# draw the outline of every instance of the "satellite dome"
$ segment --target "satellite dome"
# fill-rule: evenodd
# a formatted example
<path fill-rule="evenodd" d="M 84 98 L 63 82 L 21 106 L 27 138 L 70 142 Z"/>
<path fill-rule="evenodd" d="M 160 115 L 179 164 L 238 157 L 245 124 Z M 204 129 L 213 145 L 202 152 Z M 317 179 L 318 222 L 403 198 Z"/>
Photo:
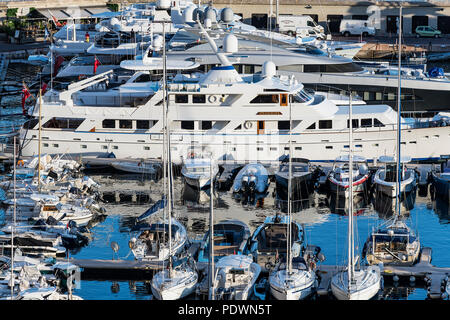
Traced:
<path fill-rule="evenodd" d="M 157 8 L 162 9 L 169 9 L 171 6 L 171 0 L 157 0 Z"/>
<path fill-rule="evenodd" d="M 152 46 L 154 50 L 158 51 L 162 48 L 163 44 L 163 37 L 160 35 L 155 35 L 153 38 L 152 42 Z"/>
<path fill-rule="evenodd" d="M 221 21 L 225 22 L 226 23 L 232 22 L 234 17 L 234 14 L 231 8 L 224 8 L 221 12 Z"/>
<path fill-rule="evenodd" d="M 212 7 L 208 7 L 205 11 L 205 19 L 210 19 L 212 23 L 213 22 L 217 22 L 217 15 L 216 10 Z"/>
<path fill-rule="evenodd" d="M 227 53 L 234 53 L 238 51 L 238 41 L 236 37 L 232 34 L 227 34 L 224 39 L 223 42 L 223 51 Z"/>
<path fill-rule="evenodd" d="M 196 8 L 193 6 L 189 6 L 185 8 L 183 12 L 183 21 L 186 23 L 190 23 L 195 22 L 194 17 L 194 12 Z"/>
<path fill-rule="evenodd" d="M 262 77 L 268 77 L 268 78 L 272 77 L 276 75 L 276 65 L 271 61 L 265 61 L 262 67 L 262 71 L 261 73 Z"/>

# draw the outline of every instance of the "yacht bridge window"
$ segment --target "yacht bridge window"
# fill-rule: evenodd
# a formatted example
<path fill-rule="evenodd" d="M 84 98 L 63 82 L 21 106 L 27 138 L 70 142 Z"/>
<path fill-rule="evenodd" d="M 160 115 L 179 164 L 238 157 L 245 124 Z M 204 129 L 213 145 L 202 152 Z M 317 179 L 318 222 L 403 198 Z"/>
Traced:
<path fill-rule="evenodd" d="M 119 128 L 122 129 L 132 129 L 132 120 L 119 120 Z"/>
<path fill-rule="evenodd" d="M 48 128 L 67 129 L 77 129 L 81 124 L 84 120 L 85 119 L 79 118 L 64 118 L 54 117 L 49 120 L 43 125 L 44 128 Z"/>
<path fill-rule="evenodd" d="M 113 119 L 104 119 L 102 122 L 102 128 L 115 128 L 115 120 Z"/>
<path fill-rule="evenodd" d="M 178 103 L 188 103 L 188 95 L 178 94 L 176 95 L 175 96 L 175 102 Z"/>
<path fill-rule="evenodd" d="M 264 95 L 259 95 L 250 101 L 251 104 L 262 104 L 269 103 L 267 104 L 275 103 L 279 103 L 279 95 L 277 94 L 267 95 L 269 94 L 262 94 Z"/>
<path fill-rule="evenodd" d="M 319 120 L 319 129 L 332 129 L 332 120 Z"/>

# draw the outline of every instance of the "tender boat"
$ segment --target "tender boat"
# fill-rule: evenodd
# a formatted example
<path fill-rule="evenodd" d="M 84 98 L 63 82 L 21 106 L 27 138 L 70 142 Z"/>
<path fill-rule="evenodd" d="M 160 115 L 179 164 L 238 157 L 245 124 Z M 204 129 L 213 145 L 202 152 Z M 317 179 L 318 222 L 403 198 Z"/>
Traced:
<path fill-rule="evenodd" d="M 196 190 L 202 190 L 209 189 L 211 181 L 212 179 L 214 183 L 216 177 L 219 172 L 219 167 L 216 161 L 210 158 L 204 157 L 197 157 L 196 153 L 191 152 L 189 157 L 183 161 L 183 166 L 181 172 L 183 176 L 186 183 L 191 187 Z M 211 165 L 212 167 L 212 177 L 211 174 Z"/>
<path fill-rule="evenodd" d="M 308 159 L 298 158 L 293 158 L 291 162 L 292 166 L 291 173 L 289 177 L 289 167 L 288 158 L 285 158 L 280 165 L 278 171 L 275 172 L 276 186 L 277 197 L 283 200 L 288 200 L 288 180 L 291 179 L 291 186 L 292 190 L 290 198 L 292 201 L 301 200 L 305 200 L 314 190 L 313 172 Z"/>
<path fill-rule="evenodd" d="M 154 175 L 158 172 L 158 168 L 159 168 L 156 164 L 152 163 L 148 163 L 141 161 L 137 162 L 129 161 L 118 161 L 116 162 L 112 162 L 111 164 L 115 169 L 127 172 L 134 173 L 147 174 Z"/>
<path fill-rule="evenodd" d="M 383 167 L 377 170 L 374 176 L 373 182 L 375 185 L 375 190 L 393 198 L 397 196 L 397 160 L 393 157 L 386 156 L 382 156 L 378 158 L 378 162 L 386 164 Z M 411 162 L 411 157 L 403 157 L 400 159 L 401 167 L 401 177 L 400 194 L 403 195 L 412 191 L 415 190 L 417 179 L 417 175 L 414 169 L 407 168 L 405 164 Z"/>
<path fill-rule="evenodd" d="M 342 196 L 349 199 L 349 155 L 345 155 L 337 158 L 328 176 L 328 180 L 329 192 L 338 196 Z M 360 156 L 354 156 L 353 161 L 353 190 L 354 194 L 362 193 L 367 194 L 367 182 L 369 178 L 369 172 L 366 159 Z"/>
<path fill-rule="evenodd" d="M 262 164 L 256 163 L 246 165 L 240 170 L 236 176 L 232 187 L 233 193 L 236 197 L 241 199 L 245 203 L 249 202 L 252 203 L 255 201 L 257 194 L 261 195 L 266 194 L 269 184 L 269 178 L 267 170 Z"/>

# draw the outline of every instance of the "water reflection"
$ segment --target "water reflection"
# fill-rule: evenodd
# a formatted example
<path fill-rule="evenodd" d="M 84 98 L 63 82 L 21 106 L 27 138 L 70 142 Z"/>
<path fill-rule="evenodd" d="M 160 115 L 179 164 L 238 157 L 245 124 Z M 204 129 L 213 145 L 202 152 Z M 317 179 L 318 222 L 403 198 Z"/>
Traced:
<path fill-rule="evenodd" d="M 375 192 L 372 201 L 374 210 L 378 212 L 379 217 L 383 219 L 387 219 L 393 216 L 396 211 L 396 198 L 389 197 L 379 192 Z M 414 208 L 416 197 L 416 190 L 415 190 L 404 195 L 400 204 L 401 207 L 400 210 L 401 215 L 408 216 L 410 211 Z"/>
<path fill-rule="evenodd" d="M 450 222 L 450 210 L 449 201 L 441 198 L 437 196 L 433 202 L 433 209 L 438 216 L 439 218 L 440 223 L 444 223 L 445 224 Z"/>

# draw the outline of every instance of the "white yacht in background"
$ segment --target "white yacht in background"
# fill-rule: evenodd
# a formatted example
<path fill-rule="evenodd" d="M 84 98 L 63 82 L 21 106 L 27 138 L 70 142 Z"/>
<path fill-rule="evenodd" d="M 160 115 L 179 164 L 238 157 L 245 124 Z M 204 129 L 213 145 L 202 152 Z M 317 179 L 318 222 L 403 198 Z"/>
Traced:
<path fill-rule="evenodd" d="M 293 77 L 277 75 L 276 66 L 270 62 L 265 63 L 261 72 L 240 75 L 232 65 L 227 62 L 198 77 L 176 76 L 168 83 L 169 113 L 171 121 L 171 154 L 174 162 L 180 163 L 192 146 L 209 148 L 214 159 L 244 161 L 274 161 L 285 155 L 288 141 L 286 125 L 289 121 L 289 104 L 292 109 L 293 157 L 310 159 L 310 161 L 334 161 L 347 146 L 348 106 L 343 104 L 337 105 L 322 94 L 305 91 L 304 86 Z M 162 90 L 156 90 L 139 104 L 114 104 L 113 107 L 102 99 L 86 102 L 76 97 L 86 89 L 102 81 L 108 74 L 98 75 L 69 85 L 68 89 L 60 91 L 52 90 L 45 92 L 42 103 L 42 151 L 49 154 L 68 153 L 72 155 L 99 156 L 112 152 L 119 158 L 159 158 L 162 153 Z M 396 146 L 395 138 L 397 118 L 396 112 L 386 105 L 360 105 L 353 106 L 356 148 L 358 154 L 368 159 L 378 158 L 380 154 L 393 154 Z M 402 118 L 401 126 L 405 153 L 410 154 L 413 160 L 438 158 L 441 154 L 441 146 L 450 144 L 450 138 L 447 127 L 432 127 L 430 123 L 421 122 L 419 126 Z M 34 108 L 30 108 L 31 119 L 21 128 L 20 135 L 23 142 L 22 156 L 32 156 L 38 149 L 38 129 L 39 103 Z M 238 51 L 237 39 L 232 35 L 227 35 L 219 55 L 223 61 Z M 176 55 L 168 56 L 174 60 Z"/>

